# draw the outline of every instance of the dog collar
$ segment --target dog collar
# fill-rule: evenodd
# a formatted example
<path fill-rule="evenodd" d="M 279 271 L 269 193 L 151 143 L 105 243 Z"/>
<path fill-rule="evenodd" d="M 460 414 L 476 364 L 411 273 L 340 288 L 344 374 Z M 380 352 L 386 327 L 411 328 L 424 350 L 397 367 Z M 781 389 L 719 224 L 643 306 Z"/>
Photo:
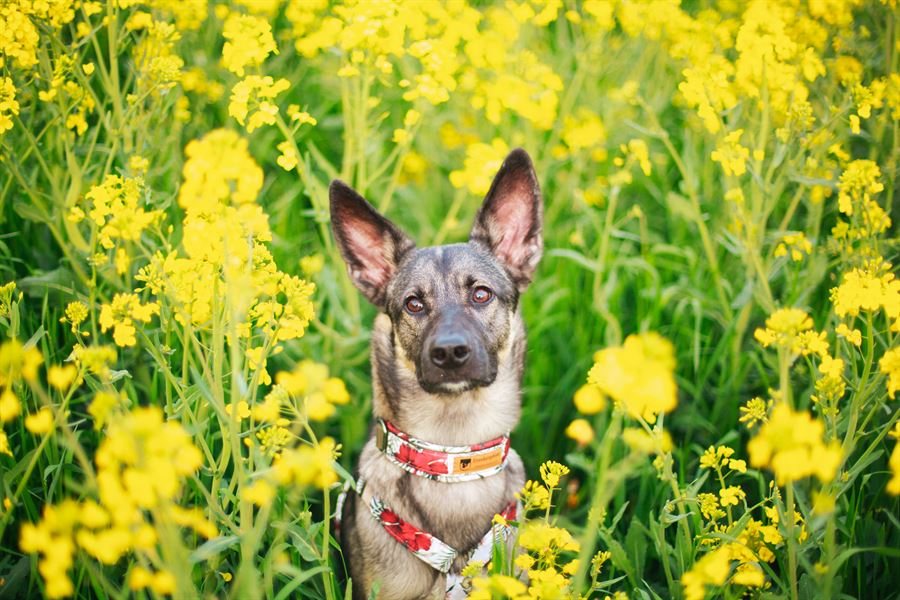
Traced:
<path fill-rule="evenodd" d="M 478 444 L 467 446 L 445 446 L 420 440 L 401 431 L 387 421 L 379 418 L 376 422 L 375 435 L 375 445 L 390 461 L 406 471 L 419 476 L 442 482 L 457 482 L 474 480 L 484 478 L 502 471 L 506 466 L 510 445 L 510 437 L 506 435 Z"/>

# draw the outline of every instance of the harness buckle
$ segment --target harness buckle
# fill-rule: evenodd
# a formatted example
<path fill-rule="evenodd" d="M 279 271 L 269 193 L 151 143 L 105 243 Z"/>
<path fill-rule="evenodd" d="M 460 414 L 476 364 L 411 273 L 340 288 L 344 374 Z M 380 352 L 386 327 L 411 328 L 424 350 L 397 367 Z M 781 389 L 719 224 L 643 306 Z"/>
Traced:
<path fill-rule="evenodd" d="M 378 450 L 382 452 L 385 452 L 387 445 L 387 427 L 385 421 L 378 418 L 375 431 L 375 445 Z"/>

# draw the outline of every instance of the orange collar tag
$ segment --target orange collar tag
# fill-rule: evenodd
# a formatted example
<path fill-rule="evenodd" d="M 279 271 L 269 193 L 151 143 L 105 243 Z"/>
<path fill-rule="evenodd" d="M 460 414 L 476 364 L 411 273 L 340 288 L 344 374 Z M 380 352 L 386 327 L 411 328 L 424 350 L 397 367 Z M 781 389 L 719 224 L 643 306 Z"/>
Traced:
<path fill-rule="evenodd" d="M 499 466 L 503 461 L 503 456 L 504 452 L 502 447 L 496 447 L 490 451 L 472 456 L 466 456 L 454 457 L 453 473 L 463 473 L 484 470 Z"/>

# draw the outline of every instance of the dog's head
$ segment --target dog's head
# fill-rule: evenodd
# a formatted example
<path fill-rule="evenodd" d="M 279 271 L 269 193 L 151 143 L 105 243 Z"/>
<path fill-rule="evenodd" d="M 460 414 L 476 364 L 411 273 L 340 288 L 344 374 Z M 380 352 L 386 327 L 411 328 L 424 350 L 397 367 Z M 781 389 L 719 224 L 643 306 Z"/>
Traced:
<path fill-rule="evenodd" d="M 491 384 L 497 376 L 499 356 L 507 343 L 517 311 L 519 295 L 529 285 L 542 252 L 542 206 L 538 182 L 527 152 L 517 148 L 505 159 L 476 217 L 467 243 L 418 248 L 404 232 L 374 209 L 364 198 L 338 179 L 330 185 L 331 220 L 334 234 L 354 285 L 391 320 L 394 337 L 415 366 L 416 379 L 427 393 L 452 394 Z"/>

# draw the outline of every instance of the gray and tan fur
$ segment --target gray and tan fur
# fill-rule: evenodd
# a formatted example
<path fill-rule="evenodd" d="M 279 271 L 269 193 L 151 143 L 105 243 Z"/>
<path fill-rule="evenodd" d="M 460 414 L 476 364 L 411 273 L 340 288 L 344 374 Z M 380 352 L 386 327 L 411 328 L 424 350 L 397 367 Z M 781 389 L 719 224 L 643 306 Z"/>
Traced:
<path fill-rule="evenodd" d="M 511 432 L 520 417 L 520 388 L 527 339 L 518 299 L 530 282 L 542 251 L 542 202 L 531 160 L 522 149 L 508 155 L 481 207 L 467 243 L 420 248 L 348 186 L 335 180 L 330 189 L 332 227 L 352 280 L 362 293 L 380 309 L 372 333 L 373 413 L 414 437 L 444 445 L 471 445 Z M 375 447 L 374 436 L 364 445 L 357 472 L 383 501 L 405 519 L 465 553 L 476 546 L 490 526 L 493 515 L 501 511 L 525 482 L 522 459 L 511 449 L 506 470 L 477 481 L 442 483 L 410 474 L 394 465 Z M 356 494 L 345 502 L 340 541 L 352 581 L 354 598 L 367 598 L 377 581 L 380 599 L 443 598 L 445 577 L 412 555 L 377 523 Z M 462 556 L 452 567 L 456 573 L 466 564 Z M 490 292 L 489 302 L 475 302 L 485 297 L 484 288 Z"/>

